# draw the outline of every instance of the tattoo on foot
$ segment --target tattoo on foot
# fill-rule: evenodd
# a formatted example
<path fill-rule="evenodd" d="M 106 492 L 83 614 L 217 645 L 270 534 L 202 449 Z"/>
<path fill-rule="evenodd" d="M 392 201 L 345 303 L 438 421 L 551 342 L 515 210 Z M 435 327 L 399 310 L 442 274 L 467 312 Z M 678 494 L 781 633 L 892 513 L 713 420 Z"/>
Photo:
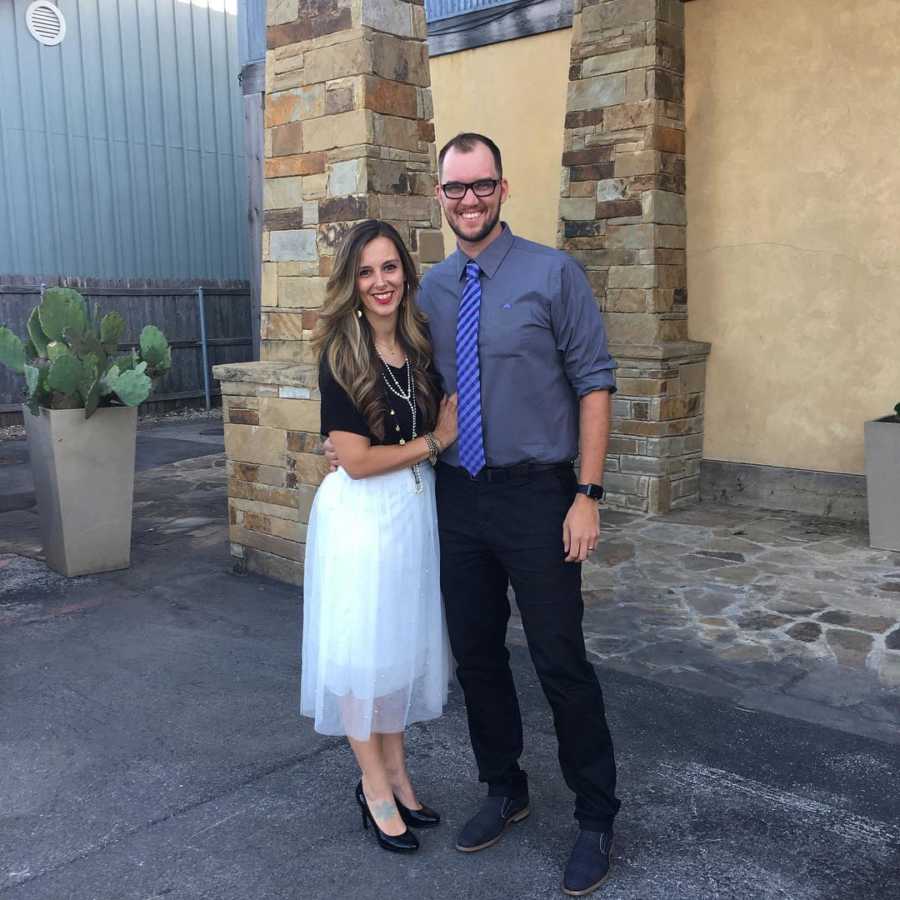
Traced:
<path fill-rule="evenodd" d="M 383 801 L 378 801 L 370 805 L 370 810 L 373 817 L 382 820 L 387 820 L 398 814 L 395 804 L 390 801 L 385 800 Z"/>

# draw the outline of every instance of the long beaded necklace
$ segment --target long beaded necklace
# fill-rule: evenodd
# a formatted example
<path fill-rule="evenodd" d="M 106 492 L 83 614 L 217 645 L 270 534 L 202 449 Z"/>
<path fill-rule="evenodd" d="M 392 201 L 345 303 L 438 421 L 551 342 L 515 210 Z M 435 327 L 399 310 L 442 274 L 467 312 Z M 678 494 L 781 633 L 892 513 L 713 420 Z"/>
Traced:
<path fill-rule="evenodd" d="M 393 371 L 376 346 L 376 352 L 383 365 L 382 376 L 383 380 L 389 392 L 406 403 L 410 410 L 412 427 L 410 440 L 417 438 L 417 413 L 415 397 L 415 383 L 409 359 L 405 356 L 403 367 L 406 373 L 406 390 L 404 391 Z M 410 467 L 414 479 L 416 493 L 422 493 L 423 487 L 419 463 L 415 463 Z M 401 432 L 400 426 L 396 419 L 396 412 L 389 404 L 389 411 L 396 432 Z M 399 445 L 405 445 L 406 439 L 400 434 Z"/>

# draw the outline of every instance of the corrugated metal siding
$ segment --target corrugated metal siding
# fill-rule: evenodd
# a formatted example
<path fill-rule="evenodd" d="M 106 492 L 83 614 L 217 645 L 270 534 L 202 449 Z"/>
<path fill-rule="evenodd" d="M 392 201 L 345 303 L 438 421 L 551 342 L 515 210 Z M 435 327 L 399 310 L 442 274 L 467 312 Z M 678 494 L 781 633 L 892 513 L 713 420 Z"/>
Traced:
<path fill-rule="evenodd" d="M 238 34 L 239 60 L 242 67 L 248 63 L 264 61 L 266 50 L 266 0 L 238 0 Z"/>
<path fill-rule="evenodd" d="M 62 0 L 58 4 L 67 21 L 67 38 L 57 47 L 43 47 L 30 36 L 24 21 L 28 0 L 0 0 L 0 272 L 74 275 L 113 278 L 247 278 L 246 191 L 234 0 Z"/>
<path fill-rule="evenodd" d="M 430 22 L 463 14 L 467 12 L 509 4 L 513 0 L 425 0 L 426 18 Z"/>

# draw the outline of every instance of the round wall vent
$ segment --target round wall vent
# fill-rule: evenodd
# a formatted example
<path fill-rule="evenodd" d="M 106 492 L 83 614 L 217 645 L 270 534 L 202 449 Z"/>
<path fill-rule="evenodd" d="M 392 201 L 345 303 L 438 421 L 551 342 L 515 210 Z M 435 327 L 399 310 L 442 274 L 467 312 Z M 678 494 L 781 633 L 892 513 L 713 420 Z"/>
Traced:
<path fill-rule="evenodd" d="M 29 5 L 26 12 L 26 24 L 31 35 L 41 44 L 47 46 L 53 46 L 58 44 L 64 39 L 66 31 L 66 24 L 62 12 L 52 3 L 41 0 L 37 0 Z"/>

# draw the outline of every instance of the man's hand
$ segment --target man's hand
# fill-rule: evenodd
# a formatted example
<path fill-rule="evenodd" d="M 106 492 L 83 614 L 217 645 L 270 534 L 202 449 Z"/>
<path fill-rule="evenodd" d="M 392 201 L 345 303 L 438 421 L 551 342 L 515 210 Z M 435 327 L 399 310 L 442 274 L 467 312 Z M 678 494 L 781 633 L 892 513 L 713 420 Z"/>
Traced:
<path fill-rule="evenodd" d="M 568 512 L 563 524 L 563 542 L 566 555 L 565 562 L 583 562 L 595 548 L 599 535 L 599 510 L 596 501 L 582 494 L 578 494 Z"/>
<path fill-rule="evenodd" d="M 336 471 L 340 463 L 333 443 L 330 437 L 327 437 L 323 443 L 323 448 L 324 454 L 330 466 L 330 471 Z"/>

